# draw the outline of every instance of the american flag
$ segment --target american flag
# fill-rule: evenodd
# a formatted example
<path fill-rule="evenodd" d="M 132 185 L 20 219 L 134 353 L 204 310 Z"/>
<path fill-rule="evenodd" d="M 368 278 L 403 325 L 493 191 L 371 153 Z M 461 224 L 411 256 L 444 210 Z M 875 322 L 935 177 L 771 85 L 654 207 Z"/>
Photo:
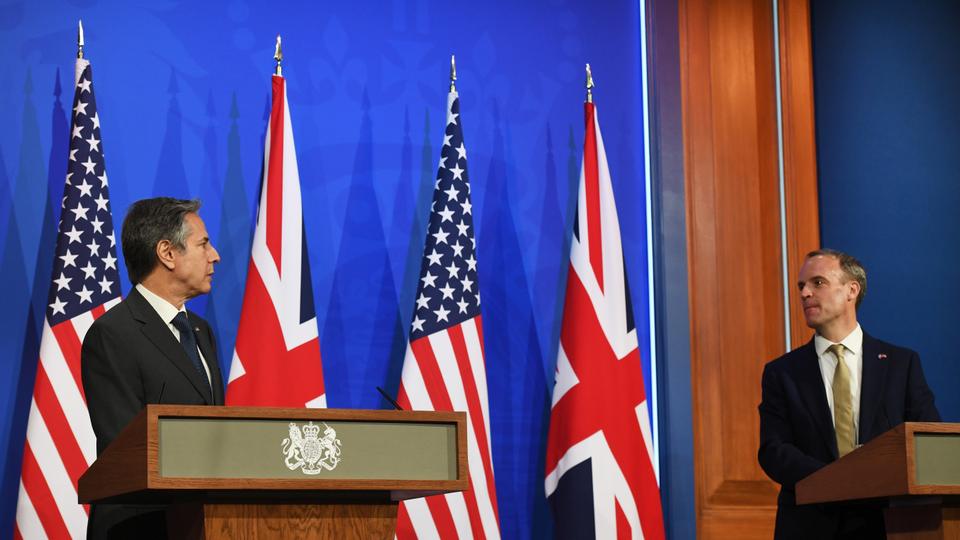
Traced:
<path fill-rule="evenodd" d="M 574 228 L 547 448 L 545 490 L 552 507 L 559 538 L 664 538 L 664 531 L 659 490 L 653 464 L 652 439 L 637 337 L 624 262 L 616 207 L 595 105 L 585 103 L 586 131 L 577 211 Z"/>
<path fill-rule="evenodd" d="M 91 66 L 87 60 L 78 58 L 67 171 L 49 297 L 43 330 L 35 384 L 29 416 L 16 515 L 15 538 L 80 538 L 85 537 L 89 508 L 77 503 L 77 481 L 96 457 L 96 440 L 89 418 L 80 375 L 80 351 L 82 340 L 93 321 L 120 300 L 120 291 L 115 239 L 101 139 L 100 123 L 93 91 Z"/>
<path fill-rule="evenodd" d="M 303 223 L 299 175 L 284 78 L 275 74 L 272 78 L 272 107 L 265 142 L 264 164 L 258 214 L 238 332 L 226 394 L 226 405 L 310 407 L 325 407 L 326 403 L 317 326 Z"/>
<path fill-rule="evenodd" d="M 409 538 L 500 538 L 492 461 L 488 403 L 472 210 L 465 149 L 459 115 L 460 110 L 458 94 L 452 90 L 448 96 L 447 121 L 421 268 L 414 313 L 402 373 L 398 401 L 405 409 L 467 412 L 467 449 L 471 487 L 468 491 L 405 501 L 398 514 L 397 537 L 401 540 Z"/>

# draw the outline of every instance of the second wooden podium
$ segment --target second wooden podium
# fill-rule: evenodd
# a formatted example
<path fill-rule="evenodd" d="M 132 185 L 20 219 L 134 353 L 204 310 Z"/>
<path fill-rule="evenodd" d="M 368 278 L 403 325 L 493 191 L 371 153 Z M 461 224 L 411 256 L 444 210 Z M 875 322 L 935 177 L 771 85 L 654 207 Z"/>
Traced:
<path fill-rule="evenodd" d="M 466 420 L 465 413 L 149 405 L 128 425 L 79 480 L 80 503 L 170 504 L 168 519 L 171 538 L 393 538 L 399 500 L 464 490 L 469 486 L 466 450 Z"/>

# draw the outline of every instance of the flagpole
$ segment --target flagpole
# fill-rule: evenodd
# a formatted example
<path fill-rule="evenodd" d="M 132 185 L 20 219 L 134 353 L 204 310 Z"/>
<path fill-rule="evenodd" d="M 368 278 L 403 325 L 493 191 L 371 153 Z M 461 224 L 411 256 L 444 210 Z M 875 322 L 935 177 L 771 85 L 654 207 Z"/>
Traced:
<path fill-rule="evenodd" d="M 591 68 L 589 63 L 586 63 L 586 79 L 585 83 L 586 89 L 586 103 L 593 103 L 593 99 L 592 90 L 595 86 L 593 80 Z"/>
<path fill-rule="evenodd" d="M 281 44 L 281 38 L 280 34 L 277 34 L 276 41 L 274 59 L 276 62 L 274 75 L 278 76 L 282 76 L 282 66 L 283 56 Z"/>
<path fill-rule="evenodd" d="M 77 58 L 81 59 L 83 58 L 84 36 L 84 32 L 82 24 L 82 20 L 78 20 L 78 39 L 77 43 L 78 47 Z"/>
<path fill-rule="evenodd" d="M 455 59 L 455 55 L 452 54 L 450 64 L 450 92 L 456 92 L 456 86 L 455 86 L 457 78 L 456 69 Z"/>

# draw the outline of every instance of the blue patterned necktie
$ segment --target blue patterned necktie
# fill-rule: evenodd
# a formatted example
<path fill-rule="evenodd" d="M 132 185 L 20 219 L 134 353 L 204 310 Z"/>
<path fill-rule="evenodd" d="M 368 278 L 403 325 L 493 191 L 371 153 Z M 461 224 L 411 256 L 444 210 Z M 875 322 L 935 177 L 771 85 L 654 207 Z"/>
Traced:
<path fill-rule="evenodd" d="M 210 388 L 209 379 L 201 361 L 195 336 L 184 312 L 180 310 L 172 321 L 173 326 L 177 329 L 180 335 L 180 343 L 187 355 L 205 383 L 208 389 Z"/>

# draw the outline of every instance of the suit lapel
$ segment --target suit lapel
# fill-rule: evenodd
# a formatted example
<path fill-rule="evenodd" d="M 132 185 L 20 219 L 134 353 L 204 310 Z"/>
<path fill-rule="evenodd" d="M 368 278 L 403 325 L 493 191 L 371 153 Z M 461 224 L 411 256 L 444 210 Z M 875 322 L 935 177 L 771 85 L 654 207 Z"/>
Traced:
<path fill-rule="evenodd" d="M 878 434 L 873 429 L 876 416 L 880 403 L 880 399 L 886 376 L 887 363 L 879 358 L 882 352 L 880 342 L 864 333 L 863 340 L 863 354 L 860 405 L 859 442 L 862 444 L 868 441 Z"/>
<path fill-rule="evenodd" d="M 143 324 L 141 331 L 157 348 L 169 360 L 179 369 L 209 405 L 213 403 L 209 388 L 204 382 L 181 345 L 174 336 L 167 325 L 142 295 L 134 288 L 127 297 L 134 318 Z"/>
<path fill-rule="evenodd" d="M 218 360 L 215 349 L 209 338 L 207 332 L 201 331 L 201 322 L 197 316 L 188 311 L 188 315 L 191 325 L 194 329 L 198 345 L 210 371 L 211 381 L 211 386 L 213 393 L 213 400 L 212 404 L 216 405 L 224 403 L 222 383 L 222 376 L 220 372 Z"/>
<path fill-rule="evenodd" d="M 799 391 L 806 407 L 809 411 L 822 438 L 836 460 L 838 454 L 836 436 L 817 355 L 812 338 L 804 347 L 796 367 L 798 374 L 797 378 Z"/>

